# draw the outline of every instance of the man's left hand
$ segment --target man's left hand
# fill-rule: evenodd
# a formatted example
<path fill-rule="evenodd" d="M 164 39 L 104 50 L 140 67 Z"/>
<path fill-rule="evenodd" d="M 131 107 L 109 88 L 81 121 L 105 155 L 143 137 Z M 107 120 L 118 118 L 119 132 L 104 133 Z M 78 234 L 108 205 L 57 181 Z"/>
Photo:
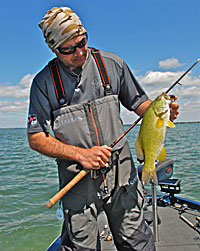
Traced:
<path fill-rule="evenodd" d="M 177 102 L 172 102 L 170 105 L 170 120 L 173 121 L 176 119 L 179 113 L 179 103 Z"/>

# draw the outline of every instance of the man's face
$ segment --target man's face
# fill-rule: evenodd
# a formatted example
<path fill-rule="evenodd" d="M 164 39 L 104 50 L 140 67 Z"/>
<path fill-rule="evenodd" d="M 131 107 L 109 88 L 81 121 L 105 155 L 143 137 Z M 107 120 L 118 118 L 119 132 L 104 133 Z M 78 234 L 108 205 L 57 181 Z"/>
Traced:
<path fill-rule="evenodd" d="M 70 70 L 73 70 L 81 66 L 85 63 L 87 56 L 88 51 L 87 46 L 87 41 L 84 46 L 80 48 L 78 46 L 73 53 L 69 54 L 66 55 L 61 53 L 63 50 L 65 53 L 65 48 L 77 45 L 82 41 L 84 42 L 86 38 L 85 39 L 85 35 L 82 35 L 75 37 L 64 43 L 60 46 L 59 47 L 60 50 L 55 49 L 53 51 L 57 56 L 65 65 L 69 67 Z M 68 51 L 67 49 L 66 51 Z"/>

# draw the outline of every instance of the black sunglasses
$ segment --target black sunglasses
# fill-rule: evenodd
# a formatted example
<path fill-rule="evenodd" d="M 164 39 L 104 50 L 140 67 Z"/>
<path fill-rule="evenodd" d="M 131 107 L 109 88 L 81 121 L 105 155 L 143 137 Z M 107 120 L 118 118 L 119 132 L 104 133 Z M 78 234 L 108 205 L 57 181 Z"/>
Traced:
<path fill-rule="evenodd" d="M 87 42 L 88 37 L 86 33 L 85 36 L 80 42 L 79 42 L 75 45 L 74 46 L 64 47 L 60 48 L 59 46 L 57 49 L 59 52 L 60 53 L 66 55 L 67 55 L 71 54 L 75 52 L 77 47 L 80 48 L 84 47 Z"/>

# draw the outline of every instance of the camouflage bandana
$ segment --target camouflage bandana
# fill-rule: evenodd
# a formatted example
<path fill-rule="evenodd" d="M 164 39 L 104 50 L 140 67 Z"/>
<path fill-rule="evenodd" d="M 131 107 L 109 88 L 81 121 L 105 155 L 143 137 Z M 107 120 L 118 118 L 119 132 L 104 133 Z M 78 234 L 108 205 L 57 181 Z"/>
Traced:
<path fill-rule="evenodd" d="M 80 19 L 70 8 L 66 7 L 55 7 L 48 11 L 39 24 L 39 27 L 42 29 L 45 40 L 45 41 L 51 49 L 54 49 L 58 47 L 63 43 L 71 39 L 76 36 L 86 33 L 86 31 L 83 26 L 80 20 Z"/>

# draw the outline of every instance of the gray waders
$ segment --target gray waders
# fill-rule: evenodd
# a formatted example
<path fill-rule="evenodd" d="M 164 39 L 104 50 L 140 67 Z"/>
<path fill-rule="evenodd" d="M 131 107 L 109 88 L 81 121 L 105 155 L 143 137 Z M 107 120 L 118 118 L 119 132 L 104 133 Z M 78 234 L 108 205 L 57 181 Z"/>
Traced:
<path fill-rule="evenodd" d="M 113 149 L 109 167 L 102 175 L 101 171 L 93 171 L 82 180 L 70 191 L 63 197 L 62 201 L 65 218 L 61 238 L 61 250 L 100 250 L 100 244 L 98 236 L 98 231 L 97 218 L 103 207 L 107 216 L 109 224 L 117 249 L 122 251 L 135 250 L 142 251 L 155 250 L 153 237 L 150 229 L 143 219 L 143 193 L 140 182 L 137 177 L 137 175 L 127 141 L 124 137 Z M 55 60 L 51 61 L 49 65 L 51 72 L 57 97 L 60 104 L 60 109 L 53 111 L 54 122 L 53 129 L 56 138 L 68 144 L 85 148 L 89 148 L 95 145 L 109 145 L 119 137 L 123 132 L 123 127 L 120 116 L 118 96 L 112 94 L 112 90 L 107 72 L 98 50 L 91 48 L 101 76 L 105 91 L 105 97 L 93 100 L 85 104 L 70 105 L 66 104 L 65 95 L 61 80 L 57 69 Z M 83 167 L 79 163 L 68 160 L 63 160 L 57 159 L 59 174 L 60 188 L 64 187 Z"/>

